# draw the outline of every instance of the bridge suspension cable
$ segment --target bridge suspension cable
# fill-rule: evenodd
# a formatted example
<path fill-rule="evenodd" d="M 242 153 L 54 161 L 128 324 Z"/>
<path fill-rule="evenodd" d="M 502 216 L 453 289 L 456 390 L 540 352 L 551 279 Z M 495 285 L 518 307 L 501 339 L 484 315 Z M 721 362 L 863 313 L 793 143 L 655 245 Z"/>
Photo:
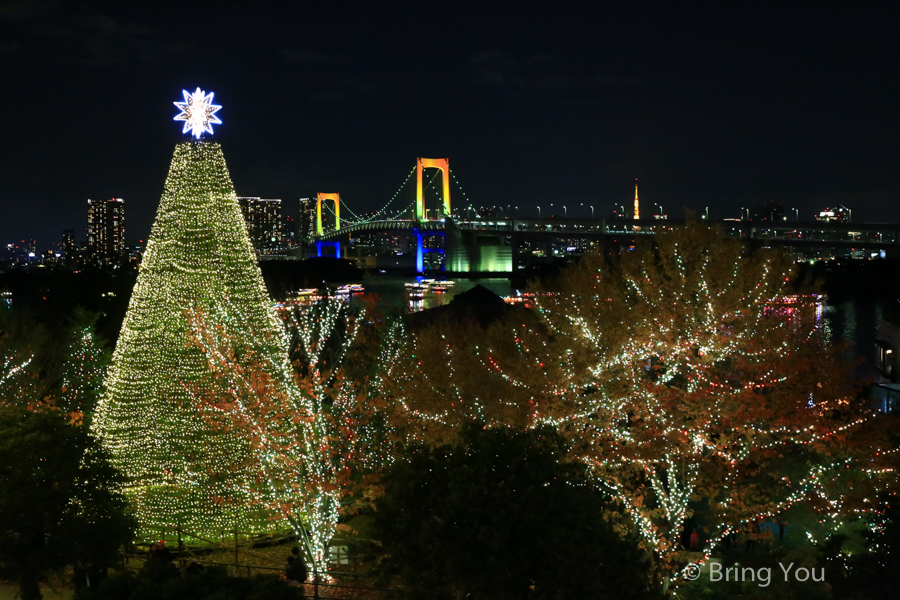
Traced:
<path fill-rule="evenodd" d="M 342 208 L 349 214 L 350 218 L 344 217 L 343 221 L 348 225 L 360 225 L 379 220 L 388 220 L 405 219 L 416 220 L 414 212 L 416 203 L 415 199 L 408 205 L 400 209 L 391 209 L 391 207 L 399 197 L 416 172 L 416 167 L 414 166 L 389 200 L 380 208 L 374 212 L 362 215 L 356 214 L 351 207 L 344 203 Z M 475 210 L 471 202 L 453 171 L 448 169 L 450 176 L 463 196 L 464 202 L 468 208 Z M 423 191 L 423 195 L 436 189 L 435 184 L 441 173 L 439 169 L 434 174 Z M 336 213 L 330 205 L 325 205 L 325 209 L 332 217 L 336 217 Z"/>
<path fill-rule="evenodd" d="M 472 205 L 471 201 L 468 197 L 461 185 L 452 169 L 450 169 L 450 173 L 452 178 L 456 183 L 460 192 L 463 194 L 464 201 L 467 205 L 467 208 L 471 208 L 474 212 L 476 210 Z"/>
<path fill-rule="evenodd" d="M 374 213 L 372 215 L 369 221 L 374 220 L 376 216 L 385 211 L 394 201 L 410 180 L 416 169 L 417 168 L 413 167 L 408 174 L 407 177 L 394 194 L 388 202 L 380 209 Z"/>
<path fill-rule="evenodd" d="M 351 224 L 362 224 L 371 222 L 377 220 L 379 216 L 385 213 L 395 212 L 388 210 L 395 201 L 411 179 L 416 169 L 414 166 L 410 171 L 405 179 L 385 205 L 376 211 L 362 216 L 358 215 L 348 206 L 345 207 L 356 220 L 349 220 Z M 388 216 L 385 220 L 389 220 L 393 217 Z M 398 214 L 402 212 L 407 209 L 402 209 Z"/>
<path fill-rule="evenodd" d="M 414 214 L 416 201 L 414 199 L 411 203 L 402 209 L 393 212 L 380 221 L 391 221 L 396 219 L 409 220 L 415 220 Z M 373 222 L 372 220 L 366 221 L 355 222 L 344 219 L 343 225 L 342 229 L 359 225 L 364 225 Z M 324 205 L 325 210 L 329 212 L 331 215 L 337 217 L 334 211 L 329 205 Z M 332 232 L 334 230 L 328 230 L 326 233 Z"/>

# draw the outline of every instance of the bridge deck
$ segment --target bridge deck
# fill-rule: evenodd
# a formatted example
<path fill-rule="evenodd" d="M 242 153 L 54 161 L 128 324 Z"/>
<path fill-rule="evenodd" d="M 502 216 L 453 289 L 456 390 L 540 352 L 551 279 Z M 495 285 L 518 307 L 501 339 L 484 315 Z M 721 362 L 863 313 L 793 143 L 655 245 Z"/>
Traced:
<path fill-rule="evenodd" d="M 712 225 L 721 226 L 729 237 L 751 240 L 785 246 L 798 246 L 885 247 L 900 243 L 900 223 L 840 223 L 810 222 L 756 223 L 745 221 L 708 221 Z M 658 229 L 682 226 L 685 221 L 635 220 L 554 219 L 468 220 L 453 221 L 460 231 L 482 231 L 486 233 L 499 233 L 526 239 L 534 237 L 545 238 L 563 237 L 582 238 L 635 238 L 654 234 Z M 326 232 L 312 239 L 318 241 L 341 241 L 362 233 L 414 232 L 423 233 L 444 231 L 448 224 L 442 220 L 385 220 L 345 226 L 338 230 Z"/>

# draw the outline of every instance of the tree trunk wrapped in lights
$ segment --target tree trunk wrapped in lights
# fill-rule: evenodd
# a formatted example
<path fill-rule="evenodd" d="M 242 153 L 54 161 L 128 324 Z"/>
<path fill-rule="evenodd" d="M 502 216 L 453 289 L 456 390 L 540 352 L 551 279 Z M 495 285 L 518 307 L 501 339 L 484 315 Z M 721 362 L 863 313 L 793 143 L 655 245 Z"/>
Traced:
<path fill-rule="evenodd" d="M 198 312 L 195 318 L 197 346 L 203 350 L 216 377 L 209 385 L 197 386 L 191 391 L 212 429 L 246 440 L 253 451 L 248 455 L 234 455 L 229 470 L 239 472 L 249 469 L 257 473 L 254 494 L 244 501 L 277 514 L 291 525 L 307 550 L 306 557 L 311 571 L 327 578 L 327 549 L 336 532 L 341 513 L 353 512 L 357 505 L 351 496 L 363 502 L 371 477 L 381 463 L 374 419 L 376 398 L 367 395 L 366 377 L 348 377 L 345 366 L 349 354 L 359 355 L 367 337 L 359 334 L 362 323 L 370 319 L 347 310 L 345 301 L 329 297 L 310 305 L 293 307 L 282 312 L 290 342 L 294 381 L 278 386 L 267 376 L 266 357 L 243 345 L 240 336 L 233 334 L 227 324 L 216 324 L 219 320 Z"/>
<path fill-rule="evenodd" d="M 200 312 L 216 319 L 253 352 L 257 365 L 265 365 L 267 379 L 276 387 L 291 378 L 284 334 L 265 289 L 219 143 L 192 140 L 176 146 L 168 178 L 106 381 L 106 388 L 93 423 L 115 465 L 130 478 L 127 494 L 135 505 L 144 539 L 175 538 L 215 540 L 273 529 L 272 514 L 250 501 L 257 492 L 257 472 L 251 468 L 235 469 L 236 457 L 249 458 L 254 450 L 245 438 L 211 428 L 192 390 L 210 383 L 215 376 L 203 351 L 195 345 L 190 315 Z"/>
<path fill-rule="evenodd" d="M 490 423 L 506 423 L 510 409 L 519 423 L 552 424 L 573 443 L 574 453 L 622 508 L 622 519 L 654 556 L 658 581 L 669 581 L 690 558 L 681 553 L 686 523 L 693 514 L 705 522 L 703 559 L 725 535 L 800 503 L 823 504 L 838 521 L 874 505 L 876 491 L 896 484 L 896 473 L 876 457 L 878 441 L 868 432 L 870 411 L 866 403 L 857 401 L 850 365 L 830 342 L 816 317 L 816 298 L 786 294 L 793 266 L 787 256 L 766 250 L 750 251 L 713 228 L 690 222 L 618 256 L 590 255 L 563 272 L 557 284 L 534 295 L 540 326 L 507 319 L 486 330 L 435 329 L 400 341 L 385 371 L 385 390 L 395 398 L 414 438 L 427 431 L 445 432 L 474 417 Z M 860 482 L 845 480 L 856 469 Z"/>

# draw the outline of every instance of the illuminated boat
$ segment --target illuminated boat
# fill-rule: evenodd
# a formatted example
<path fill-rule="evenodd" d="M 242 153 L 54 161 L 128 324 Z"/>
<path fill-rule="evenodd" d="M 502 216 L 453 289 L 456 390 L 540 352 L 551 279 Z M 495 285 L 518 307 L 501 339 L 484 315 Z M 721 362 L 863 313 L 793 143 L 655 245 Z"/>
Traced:
<path fill-rule="evenodd" d="M 336 291 L 339 294 L 353 294 L 365 292 L 363 286 L 358 284 L 350 284 L 348 285 L 343 285 L 338 287 Z"/>

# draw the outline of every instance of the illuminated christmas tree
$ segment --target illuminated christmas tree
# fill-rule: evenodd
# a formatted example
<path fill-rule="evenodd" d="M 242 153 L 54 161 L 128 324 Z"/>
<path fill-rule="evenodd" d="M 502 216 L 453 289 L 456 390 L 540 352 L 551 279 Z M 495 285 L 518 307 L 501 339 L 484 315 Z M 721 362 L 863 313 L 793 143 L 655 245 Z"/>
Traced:
<path fill-rule="evenodd" d="M 271 514 L 252 501 L 261 475 L 251 459 L 255 449 L 246 439 L 210 426 L 210 407 L 196 392 L 212 386 L 217 376 L 202 350 L 194 342 L 195 316 L 202 315 L 205 322 L 226 331 L 253 355 L 257 378 L 275 386 L 291 378 L 284 335 L 268 298 L 219 143 L 199 139 L 203 132 L 211 132 L 218 106 L 211 104 L 212 96 L 198 89 L 194 94 L 185 93 L 185 103 L 176 103 L 183 113 L 176 117 L 197 139 L 178 144 L 110 368 L 94 422 L 114 462 L 131 480 L 126 492 L 135 505 L 143 537 L 214 540 L 272 529 Z M 241 355 L 230 358 L 240 364 Z"/>

